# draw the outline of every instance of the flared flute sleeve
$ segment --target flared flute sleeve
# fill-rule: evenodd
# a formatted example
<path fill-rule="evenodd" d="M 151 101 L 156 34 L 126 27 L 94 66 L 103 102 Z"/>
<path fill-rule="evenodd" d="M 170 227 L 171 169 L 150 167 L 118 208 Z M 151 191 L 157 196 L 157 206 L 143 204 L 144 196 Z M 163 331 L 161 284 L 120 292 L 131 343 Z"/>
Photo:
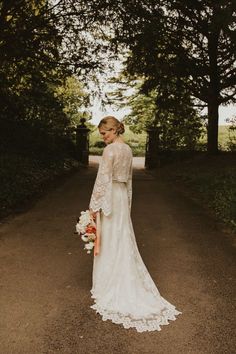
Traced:
<path fill-rule="evenodd" d="M 131 212 L 132 196 L 132 161 L 130 167 L 129 172 L 129 176 L 127 182 L 127 187 L 128 201 L 129 209 Z"/>
<path fill-rule="evenodd" d="M 104 149 L 102 157 L 93 189 L 89 205 L 89 208 L 93 210 L 93 212 L 97 212 L 97 211 L 101 210 L 106 216 L 110 214 L 112 210 L 112 184 L 113 162 L 113 153 L 108 146 Z"/>

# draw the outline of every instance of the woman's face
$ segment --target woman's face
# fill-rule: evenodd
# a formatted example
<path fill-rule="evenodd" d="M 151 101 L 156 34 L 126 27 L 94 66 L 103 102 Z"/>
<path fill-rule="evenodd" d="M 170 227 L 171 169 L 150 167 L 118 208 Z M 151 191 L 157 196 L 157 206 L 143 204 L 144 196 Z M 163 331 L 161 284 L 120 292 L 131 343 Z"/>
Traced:
<path fill-rule="evenodd" d="M 106 144 L 112 143 L 114 139 L 118 138 L 117 137 L 116 132 L 115 134 L 115 129 L 112 128 L 108 130 L 102 129 L 104 128 L 99 128 L 99 131 L 102 138 Z"/>

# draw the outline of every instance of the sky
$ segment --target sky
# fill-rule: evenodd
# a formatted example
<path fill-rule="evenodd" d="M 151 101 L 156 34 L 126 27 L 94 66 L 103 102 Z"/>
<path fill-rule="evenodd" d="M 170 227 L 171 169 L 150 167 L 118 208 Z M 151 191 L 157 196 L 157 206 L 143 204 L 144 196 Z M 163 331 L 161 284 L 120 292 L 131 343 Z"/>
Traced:
<path fill-rule="evenodd" d="M 108 115 L 112 115 L 116 117 L 117 119 L 121 119 L 125 116 L 124 115 L 128 114 L 130 110 L 128 108 L 120 110 L 116 110 L 116 111 L 112 110 L 109 106 L 105 106 L 105 110 L 102 110 L 99 100 L 95 100 L 94 104 L 92 108 L 92 118 L 91 123 L 98 125 L 99 122 L 104 116 Z M 225 119 L 227 118 L 231 118 L 236 115 L 236 105 L 230 105 L 226 107 L 224 106 L 220 106 L 219 109 L 219 125 L 226 125 Z"/>

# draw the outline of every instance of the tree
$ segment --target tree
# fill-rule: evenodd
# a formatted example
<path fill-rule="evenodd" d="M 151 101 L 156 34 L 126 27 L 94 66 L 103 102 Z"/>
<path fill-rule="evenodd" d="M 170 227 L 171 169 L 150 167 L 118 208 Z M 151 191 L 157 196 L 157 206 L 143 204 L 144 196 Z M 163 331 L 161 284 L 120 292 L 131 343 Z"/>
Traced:
<path fill-rule="evenodd" d="M 38 1 L 30 0 L 23 0 L 19 2 L 5 0 L 0 2 L 0 112 L 1 143 L 4 149 L 9 147 L 30 152 L 36 150 L 37 154 L 43 150 L 47 153 L 51 150 L 62 148 L 63 142 L 74 117 L 68 107 L 75 95 L 75 81 L 73 87 L 71 74 L 73 59 L 69 63 L 63 55 L 64 43 L 63 31 L 69 30 L 67 17 L 63 23 L 65 12 L 59 13 L 59 8 L 65 1 L 54 2 L 54 6 L 50 1 L 42 0 Z M 77 82 L 77 106 L 85 104 L 87 99 L 82 91 L 82 85 Z M 81 62 L 77 61 L 77 67 L 80 63 L 86 66 L 87 58 L 83 60 L 81 54 Z M 63 87 L 65 92 L 58 93 Z M 60 18 L 60 26 L 57 24 Z M 67 10 L 71 10 L 71 6 Z"/>
<path fill-rule="evenodd" d="M 96 1 L 96 8 L 100 4 L 100 13 L 96 17 L 110 25 L 113 30 L 109 30 L 113 35 L 112 43 L 126 45 L 130 50 L 131 54 L 127 63 L 129 72 L 145 76 L 148 89 L 157 89 L 166 105 L 173 103 L 166 96 L 166 92 L 175 96 L 179 89 L 189 93 L 208 107 L 208 152 L 215 153 L 218 149 L 218 109 L 220 104 L 226 104 L 230 102 L 235 102 L 236 92 L 236 68 L 235 64 L 236 42 L 235 25 L 236 27 L 235 0 L 206 0 L 202 1 L 180 0 L 167 1 L 163 0 L 145 0 L 141 2 L 134 0 L 128 2 L 124 0 L 118 1 L 114 0 L 106 1 Z M 168 85 L 171 77 L 172 83 Z M 175 87 L 174 91 L 170 92 Z"/>
<path fill-rule="evenodd" d="M 186 79 L 185 84 L 194 97 L 206 103 L 208 108 L 208 151 L 212 153 L 217 152 L 218 146 L 218 111 L 219 105 L 234 101 L 236 96 L 236 68 L 235 64 L 236 52 L 236 35 L 235 31 L 236 21 L 236 3 L 233 1 L 199 1 L 193 2 L 189 0 L 184 1 L 176 0 L 166 3 L 167 12 L 167 19 L 172 20 L 168 27 L 172 53 L 175 57 L 175 60 L 172 71 L 169 65 L 167 70 L 175 76 Z M 158 48 L 158 53 L 163 55 L 165 53 Z"/>
<path fill-rule="evenodd" d="M 185 149 L 192 150 L 196 149 L 198 141 L 204 129 L 202 119 L 198 112 L 193 106 L 193 104 L 189 98 L 185 97 L 184 104 L 179 106 L 177 112 L 175 109 L 171 110 L 168 108 L 161 107 L 156 103 L 160 100 L 158 91 L 154 89 L 146 93 L 142 93 L 140 89 L 143 87 L 143 80 L 141 79 L 131 80 L 130 76 L 126 77 L 124 72 L 111 81 L 117 85 L 117 89 L 109 94 L 111 101 L 116 104 L 119 108 L 130 107 L 131 112 L 125 116 L 124 120 L 130 127 L 132 131 L 139 133 L 149 128 L 158 127 L 159 131 L 159 145 L 160 149 L 166 150 Z M 130 82 L 132 82 L 132 94 L 130 91 Z"/>
<path fill-rule="evenodd" d="M 89 102 L 89 97 L 82 84 L 76 76 L 68 76 L 63 84 L 55 88 L 55 95 L 63 104 L 63 111 L 67 116 L 69 118 L 71 127 L 75 127 L 79 123 L 81 118 L 87 118 L 87 120 L 91 119 L 86 111 L 86 107 Z"/>

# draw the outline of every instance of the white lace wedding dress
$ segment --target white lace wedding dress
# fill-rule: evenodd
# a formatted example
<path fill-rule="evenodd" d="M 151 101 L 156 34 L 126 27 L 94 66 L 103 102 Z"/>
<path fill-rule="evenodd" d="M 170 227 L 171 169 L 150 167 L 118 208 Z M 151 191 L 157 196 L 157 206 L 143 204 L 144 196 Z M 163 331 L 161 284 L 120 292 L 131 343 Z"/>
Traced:
<path fill-rule="evenodd" d="M 99 255 L 94 257 L 93 270 L 93 281 L 91 293 L 95 303 L 91 306 L 95 311 L 101 315 L 104 321 L 108 319 L 117 324 L 121 324 L 126 328 L 134 327 L 139 332 L 148 331 L 161 330 L 160 325 L 167 325 L 169 320 L 175 320 L 177 315 L 181 314 L 176 308 L 161 296 L 144 263 L 137 247 L 135 236 L 130 215 L 132 195 L 132 152 L 130 148 L 126 143 L 114 142 L 105 147 L 92 194 L 89 207 L 94 211 L 101 211 L 101 246 Z"/>

